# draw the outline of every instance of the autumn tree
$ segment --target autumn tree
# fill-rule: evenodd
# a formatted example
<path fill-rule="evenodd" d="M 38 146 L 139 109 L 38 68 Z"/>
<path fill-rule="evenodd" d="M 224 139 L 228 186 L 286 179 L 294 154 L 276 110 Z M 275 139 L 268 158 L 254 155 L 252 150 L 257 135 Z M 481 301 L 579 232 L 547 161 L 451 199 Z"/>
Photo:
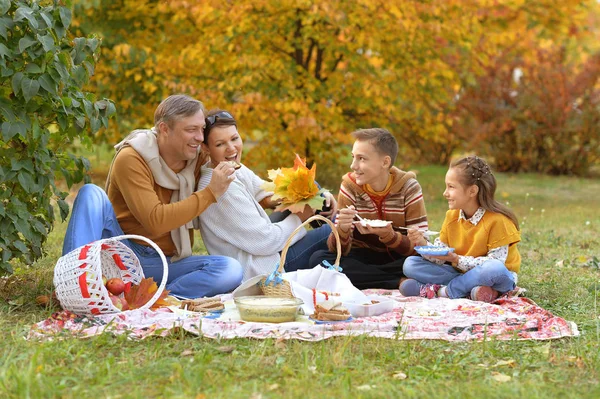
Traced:
<path fill-rule="evenodd" d="M 552 43 L 569 33 L 570 27 L 578 22 L 592 0 L 510 0 L 436 1 L 426 2 L 411 0 L 307 1 L 258 1 L 254 0 L 193 2 L 178 0 L 168 2 L 123 0 L 117 1 L 100 0 L 94 3 L 80 2 L 85 16 L 78 23 L 83 32 L 97 32 L 107 39 L 107 68 L 100 71 L 99 89 L 119 101 L 124 111 L 119 120 L 122 131 L 114 133 L 113 142 L 133 127 L 150 124 L 150 112 L 165 95 L 178 91 L 197 96 L 209 106 L 230 109 L 238 119 L 243 135 L 257 143 L 246 156 L 245 162 L 255 166 L 270 167 L 290 164 L 295 151 L 319 164 L 319 171 L 332 175 L 332 185 L 348 167 L 350 132 L 358 128 L 377 126 L 390 128 L 403 148 L 400 164 L 407 157 L 418 158 L 428 162 L 447 163 L 451 155 L 462 146 L 462 139 L 452 126 L 462 123 L 455 104 L 462 92 L 475 86 L 489 64 L 509 47 L 517 57 L 527 52 L 527 38 Z"/>

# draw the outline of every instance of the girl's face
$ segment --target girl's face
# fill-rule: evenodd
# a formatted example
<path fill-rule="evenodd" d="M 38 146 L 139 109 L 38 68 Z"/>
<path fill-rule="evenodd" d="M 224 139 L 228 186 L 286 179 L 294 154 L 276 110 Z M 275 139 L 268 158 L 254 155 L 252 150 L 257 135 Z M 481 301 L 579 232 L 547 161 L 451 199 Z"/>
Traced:
<path fill-rule="evenodd" d="M 351 169 L 354 171 L 353 175 L 358 185 L 370 184 L 376 190 L 383 190 L 388 182 L 390 163 L 390 157 L 379 154 L 373 145 L 367 141 L 358 140 L 353 144 Z"/>
<path fill-rule="evenodd" d="M 466 186 L 460 183 L 459 177 L 461 171 L 456 168 L 450 168 L 446 174 L 445 181 L 446 188 L 443 195 L 448 201 L 448 205 L 450 210 L 461 209 L 464 211 L 476 210 L 479 206 L 477 196 L 478 192 L 478 188 L 476 185 Z"/>
<path fill-rule="evenodd" d="M 208 137 L 207 142 L 202 144 L 203 149 L 209 153 L 213 167 L 224 161 L 233 161 L 240 164 L 243 147 L 243 143 L 235 125 L 231 126 L 221 126 L 212 128 Z"/>

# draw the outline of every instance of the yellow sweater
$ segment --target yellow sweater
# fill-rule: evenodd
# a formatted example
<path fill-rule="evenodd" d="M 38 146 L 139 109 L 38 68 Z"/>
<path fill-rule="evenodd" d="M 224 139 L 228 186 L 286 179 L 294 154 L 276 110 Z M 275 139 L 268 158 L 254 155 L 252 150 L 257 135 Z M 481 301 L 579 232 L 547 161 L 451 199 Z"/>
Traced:
<path fill-rule="evenodd" d="M 463 219 L 459 219 L 460 210 L 448 210 L 440 234 L 440 240 L 456 250 L 454 251 L 459 255 L 478 257 L 485 256 L 492 249 L 508 245 L 509 247 L 507 259 L 505 264 L 508 270 L 519 273 L 520 268 L 521 258 L 517 248 L 517 244 L 521 239 L 520 232 L 508 217 L 502 214 L 496 213 L 486 210 L 482 218 L 477 225 Z"/>

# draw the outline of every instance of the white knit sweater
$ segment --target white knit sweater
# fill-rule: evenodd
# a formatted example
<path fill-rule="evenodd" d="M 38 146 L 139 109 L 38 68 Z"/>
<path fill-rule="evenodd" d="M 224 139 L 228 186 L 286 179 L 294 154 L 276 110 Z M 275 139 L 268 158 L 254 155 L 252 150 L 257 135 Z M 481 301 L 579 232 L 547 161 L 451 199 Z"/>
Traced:
<path fill-rule="evenodd" d="M 248 168 L 243 165 L 235 173 L 236 177 L 227 190 L 217 201 L 200 214 L 200 229 L 203 241 L 210 255 L 228 256 L 237 259 L 241 264 L 244 271 L 243 280 L 245 281 L 259 274 L 270 274 L 276 267 L 280 259 L 279 253 L 283 248 L 290 235 L 301 223 L 300 217 L 292 214 L 280 222 L 272 223 L 259 202 L 273 193 L 265 191 L 259 187 L 265 182 Z M 202 167 L 198 190 L 204 189 L 210 182 L 213 170 L 209 162 Z M 292 244 L 306 235 L 306 230 L 302 229 L 293 237 Z"/>

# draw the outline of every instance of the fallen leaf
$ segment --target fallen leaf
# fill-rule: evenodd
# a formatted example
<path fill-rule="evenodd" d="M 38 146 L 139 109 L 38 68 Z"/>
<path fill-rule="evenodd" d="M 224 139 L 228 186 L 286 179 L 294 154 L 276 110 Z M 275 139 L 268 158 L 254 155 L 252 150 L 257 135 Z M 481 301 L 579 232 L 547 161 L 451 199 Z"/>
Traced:
<path fill-rule="evenodd" d="M 275 390 L 279 388 L 279 385 L 275 383 L 276 384 L 272 384 L 267 387 L 267 390 L 271 391 Z"/>
<path fill-rule="evenodd" d="M 227 346 L 222 346 L 215 348 L 220 352 L 225 353 L 229 353 L 233 352 L 236 348 L 235 346 L 229 345 Z"/>
<path fill-rule="evenodd" d="M 317 370 L 316 366 L 309 366 L 308 369 L 311 373 L 315 374 Z"/>
<path fill-rule="evenodd" d="M 362 386 L 357 386 L 356 389 L 362 391 L 367 391 L 372 389 L 376 387 L 377 386 L 365 385 L 360 385 Z"/>
<path fill-rule="evenodd" d="M 180 355 L 182 357 L 189 356 L 193 355 L 193 351 L 188 349 L 184 350 Z"/>
<path fill-rule="evenodd" d="M 513 378 L 509 376 L 501 373 L 494 372 L 493 374 L 492 372 L 492 377 L 495 381 L 503 383 L 510 381 Z"/>
<path fill-rule="evenodd" d="M 499 361 L 493 366 L 491 367 L 507 366 L 514 367 L 515 363 L 516 363 L 515 360 L 511 359 L 507 359 L 509 360 L 503 360 Z"/>
<path fill-rule="evenodd" d="M 403 372 L 398 372 L 394 374 L 393 377 L 395 379 L 403 380 L 407 378 L 407 375 Z"/>
<path fill-rule="evenodd" d="M 564 260 L 561 260 L 555 263 L 556 268 L 557 267 L 563 267 L 564 263 Z"/>
<path fill-rule="evenodd" d="M 133 285 L 129 291 L 124 296 L 129 306 L 129 309 L 138 309 L 147 303 L 154 295 L 158 289 L 158 286 L 152 277 L 142 279 L 139 285 Z M 151 309 L 156 309 L 162 307 L 169 306 L 169 303 L 164 302 L 170 291 L 164 289 L 159 298 L 151 307 Z"/>

